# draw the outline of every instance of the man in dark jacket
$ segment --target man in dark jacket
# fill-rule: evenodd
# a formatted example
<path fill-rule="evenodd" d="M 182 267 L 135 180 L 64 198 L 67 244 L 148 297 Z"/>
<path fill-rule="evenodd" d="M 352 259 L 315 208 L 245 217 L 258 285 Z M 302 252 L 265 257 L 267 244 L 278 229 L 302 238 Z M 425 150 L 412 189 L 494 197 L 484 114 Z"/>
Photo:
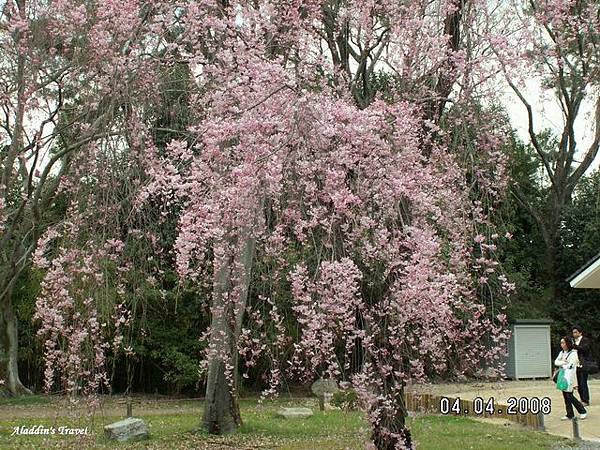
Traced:
<path fill-rule="evenodd" d="M 572 333 L 575 344 L 573 348 L 577 350 L 580 365 L 576 370 L 578 385 L 578 390 L 581 401 L 585 406 L 588 406 L 590 401 L 590 395 L 587 381 L 588 377 L 588 372 L 584 369 L 585 362 L 590 360 L 591 356 L 590 352 L 591 342 L 589 338 L 583 335 L 583 331 L 581 327 L 575 324 L 572 329 Z"/>

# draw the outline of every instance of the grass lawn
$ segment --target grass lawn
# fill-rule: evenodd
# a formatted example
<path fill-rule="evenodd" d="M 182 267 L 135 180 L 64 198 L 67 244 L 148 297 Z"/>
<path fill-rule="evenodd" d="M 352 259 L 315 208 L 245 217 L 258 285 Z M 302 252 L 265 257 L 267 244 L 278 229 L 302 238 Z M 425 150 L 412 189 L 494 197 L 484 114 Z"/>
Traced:
<path fill-rule="evenodd" d="M 212 436 L 197 431 L 202 405 L 197 401 L 158 401 L 151 407 L 134 407 L 134 415 L 142 417 L 150 427 L 151 439 L 133 444 L 122 444 L 110 443 L 104 440 L 102 430 L 104 425 L 124 417 L 116 415 L 115 408 L 105 407 L 105 414 L 97 413 L 92 424 L 90 419 L 72 417 L 56 416 L 56 401 L 37 396 L 14 400 L 0 400 L 0 449 L 142 449 L 209 449 L 213 450 L 251 449 L 320 450 L 363 449 L 369 431 L 361 413 L 334 411 L 323 413 L 317 411 L 313 417 L 306 419 L 285 420 L 275 417 L 275 411 L 282 405 L 299 405 L 314 401 L 307 399 L 284 399 L 259 405 L 255 400 L 242 400 L 242 415 L 244 423 L 238 433 L 226 437 Z M 516 425 L 507 426 L 484 423 L 465 418 L 434 416 L 420 416 L 408 420 L 411 430 L 420 450 L 529 450 L 563 448 L 569 445 L 570 441 L 539 432 L 525 430 Z M 90 434 L 86 436 L 11 436 L 14 426 L 29 426 L 59 427 L 88 428 Z M 19 416 L 12 417 L 10 411 Z"/>

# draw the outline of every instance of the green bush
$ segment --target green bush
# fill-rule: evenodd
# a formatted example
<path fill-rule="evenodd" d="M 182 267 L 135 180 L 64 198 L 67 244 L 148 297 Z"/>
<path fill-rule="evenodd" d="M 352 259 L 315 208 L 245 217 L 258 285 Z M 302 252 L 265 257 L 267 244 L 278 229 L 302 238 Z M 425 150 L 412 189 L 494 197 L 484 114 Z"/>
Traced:
<path fill-rule="evenodd" d="M 330 402 L 332 406 L 338 407 L 344 410 L 349 411 L 356 411 L 359 407 L 358 396 L 355 390 L 351 389 L 344 389 L 346 390 L 341 390 L 334 393 Z"/>

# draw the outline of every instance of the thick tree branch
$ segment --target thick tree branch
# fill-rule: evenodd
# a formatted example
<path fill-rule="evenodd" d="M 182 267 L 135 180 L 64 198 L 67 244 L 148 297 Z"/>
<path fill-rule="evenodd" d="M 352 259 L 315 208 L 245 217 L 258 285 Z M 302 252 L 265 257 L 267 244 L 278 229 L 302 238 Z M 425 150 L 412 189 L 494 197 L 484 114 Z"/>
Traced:
<path fill-rule="evenodd" d="M 547 172 L 552 184 L 553 189 L 558 193 L 558 188 L 554 179 L 554 172 L 550 166 L 548 156 L 542 148 L 537 138 L 534 128 L 534 121 L 532 107 L 520 91 L 507 75 L 506 79 L 509 85 L 516 94 L 527 110 L 528 120 L 528 132 L 533 146 L 540 158 Z"/>
<path fill-rule="evenodd" d="M 588 148 L 582 161 L 579 165 L 568 178 L 568 185 L 575 186 L 575 185 L 589 167 L 596 157 L 598 153 L 600 145 L 600 96 L 596 99 L 595 118 L 595 133 L 593 141 Z"/>

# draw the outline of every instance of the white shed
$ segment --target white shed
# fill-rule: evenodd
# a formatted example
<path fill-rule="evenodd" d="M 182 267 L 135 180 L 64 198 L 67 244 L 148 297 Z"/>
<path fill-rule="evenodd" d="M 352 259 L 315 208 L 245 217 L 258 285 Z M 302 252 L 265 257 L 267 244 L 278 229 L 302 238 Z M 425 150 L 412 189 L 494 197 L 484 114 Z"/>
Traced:
<path fill-rule="evenodd" d="M 552 374 L 552 357 L 551 352 L 550 329 L 551 320 L 539 319 L 520 319 L 514 320 L 511 324 L 511 337 L 508 344 L 508 357 L 506 369 L 506 376 L 513 379 L 536 378 L 550 378 Z"/>

